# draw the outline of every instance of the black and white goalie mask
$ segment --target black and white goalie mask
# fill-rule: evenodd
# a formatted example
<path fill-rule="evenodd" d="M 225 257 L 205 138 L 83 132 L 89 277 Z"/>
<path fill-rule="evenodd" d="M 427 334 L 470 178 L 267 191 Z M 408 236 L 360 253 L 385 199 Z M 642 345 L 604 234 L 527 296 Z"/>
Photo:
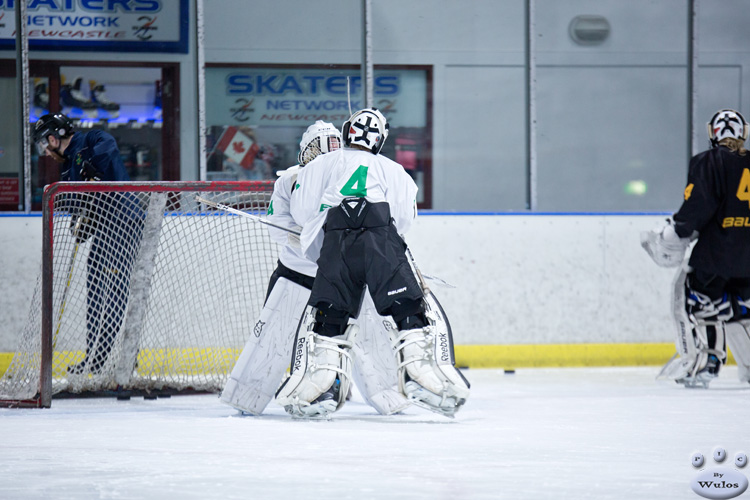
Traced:
<path fill-rule="evenodd" d="M 750 129 L 747 122 L 739 112 L 729 109 L 723 109 L 715 113 L 707 125 L 711 147 L 717 147 L 720 141 L 727 138 L 733 138 L 743 141 L 747 140 Z"/>
<path fill-rule="evenodd" d="M 319 120 L 309 127 L 302 136 L 300 143 L 300 151 L 298 155 L 298 162 L 300 166 L 304 166 L 321 154 L 325 154 L 341 148 L 341 133 L 330 123 Z"/>
<path fill-rule="evenodd" d="M 365 147 L 374 154 L 378 154 L 382 148 L 385 141 L 388 135 L 388 130 L 389 126 L 385 117 L 377 108 L 366 108 L 354 113 L 342 127 L 342 135 L 344 139 L 344 145 L 348 147 L 355 145 Z"/>

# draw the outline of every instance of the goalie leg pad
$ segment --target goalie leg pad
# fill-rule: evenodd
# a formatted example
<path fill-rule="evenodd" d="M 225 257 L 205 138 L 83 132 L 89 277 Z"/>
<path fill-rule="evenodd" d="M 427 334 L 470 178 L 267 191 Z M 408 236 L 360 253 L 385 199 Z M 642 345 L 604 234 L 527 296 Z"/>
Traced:
<path fill-rule="evenodd" d="M 260 415 L 272 399 L 281 382 L 288 367 L 295 332 L 305 309 L 310 293 L 308 289 L 282 277 L 276 281 L 241 353 L 220 396 L 220 401 L 241 411 L 255 415 Z"/>
<path fill-rule="evenodd" d="M 412 404 L 398 389 L 398 367 L 392 350 L 391 333 L 396 332 L 395 327 L 390 320 L 377 314 L 369 293 L 365 293 L 361 311 L 357 319 L 357 323 L 360 328 L 355 341 L 352 351 L 354 361 L 353 372 L 353 379 L 360 393 L 367 404 L 375 409 L 382 415 L 390 415 L 402 411 Z"/>
<path fill-rule="evenodd" d="M 732 316 L 731 305 L 725 298 L 712 301 L 709 297 L 689 288 L 686 283 L 689 270 L 681 267 L 674 279 L 672 294 L 673 312 L 676 328 L 676 355 L 662 369 L 657 378 L 666 378 L 683 384 L 687 387 L 707 387 L 710 381 L 718 375 L 718 371 L 726 359 L 726 345 L 724 331 L 726 320 Z"/>
<path fill-rule="evenodd" d="M 431 294 L 426 297 L 426 315 L 430 324 L 426 327 L 402 331 L 393 342 L 399 364 L 399 387 L 403 394 L 416 405 L 451 418 L 464 405 L 469 396 L 470 386 L 468 382 L 454 365 L 453 343 L 449 325 L 436 299 Z"/>
<path fill-rule="evenodd" d="M 726 324 L 726 334 L 729 348 L 734 356 L 738 366 L 738 380 L 745 382 L 750 382 L 750 320 L 740 320 L 742 321 L 731 322 Z"/>
<path fill-rule="evenodd" d="M 707 389 L 709 382 L 717 377 L 721 367 L 726 361 L 725 322 L 708 322 L 698 321 L 693 330 L 695 347 L 697 353 L 693 366 L 689 367 L 688 373 L 682 379 L 677 379 L 677 383 L 682 383 L 687 387 L 695 387 L 702 386 Z"/>
<path fill-rule="evenodd" d="M 350 351 L 358 329 L 357 325 L 350 325 L 344 334 L 336 337 L 325 337 L 313 331 L 314 322 L 314 309 L 306 314 L 303 330 L 296 337 L 293 350 L 291 372 L 289 377 L 276 393 L 276 401 L 295 418 L 327 418 L 334 412 L 342 407 L 350 388 L 352 366 Z"/>

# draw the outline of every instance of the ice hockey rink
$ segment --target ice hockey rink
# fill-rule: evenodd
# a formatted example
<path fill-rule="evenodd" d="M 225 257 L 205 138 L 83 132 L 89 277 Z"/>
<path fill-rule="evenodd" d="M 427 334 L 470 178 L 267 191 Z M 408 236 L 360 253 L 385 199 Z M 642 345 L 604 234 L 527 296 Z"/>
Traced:
<path fill-rule="evenodd" d="M 736 453 L 750 453 L 750 385 L 736 381 L 736 368 L 729 365 L 708 389 L 686 389 L 671 382 L 654 381 L 658 367 L 522 369 L 512 373 L 491 369 L 465 371 L 472 384 L 472 398 L 453 420 L 414 407 L 396 416 L 378 416 L 357 394 L 329 421 L 295 421 L 273 402 L 262 417 L 242 416 L 219 402 L 216 395 L 175 396 L 156 400 L 76 399 L 53 400 L 52 409 L 0 409 L 2 436 L 0 499 L 262 499 L 285 498 L 364 499 L 700 499 L 690 488 L 690 482 L 700 471 L 691 466 L 691 455 L 698 451 L 706 457 L 706 466 L 713 466 L 712 450 L 723 447 L 729 459 L 721 465 L 733 469 Z M 746 477 L 750 470 L 734 469 Z"/>

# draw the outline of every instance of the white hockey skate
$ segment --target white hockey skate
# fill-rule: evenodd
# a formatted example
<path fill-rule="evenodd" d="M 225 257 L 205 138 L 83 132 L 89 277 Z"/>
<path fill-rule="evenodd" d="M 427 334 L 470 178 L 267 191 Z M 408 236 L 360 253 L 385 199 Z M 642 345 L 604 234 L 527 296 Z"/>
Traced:
<path fill-rule="evenodd" d="M 335 337 L 325 337 L 311 331 L 312 324 L 308 323 L 309 327 L 297 336 L 293 350 L 292 366 L 290 375 L 276 393 L 276 400 L 287 412 L 296 418 L 328 418 L 334 412 L 343 406 L 351 384 L 352 365 L 350 351 L 358 329 L 357 325 L 349 325 L 344 335 Z M 313 319 L 309 313 L 308 318 Z"/>
<path fill-rule="evenodd" d="M 465 404 L 470 392 L 470 385 L 460 372 L 454 365 L 452 338 L 449 325 L 445 319 L 439 304 L 430 302 L 436 300 L 429 294 L 425 299 L 428 310 L 426 314 L 430 324 L 426 327 L 402 331 L 398 335 L 393 344 L 399 364 L 398 372 L 399 378 L 399 387 L 403 394 L 416 405 L 448 417 L 454 417 L 456 412 Z"/>

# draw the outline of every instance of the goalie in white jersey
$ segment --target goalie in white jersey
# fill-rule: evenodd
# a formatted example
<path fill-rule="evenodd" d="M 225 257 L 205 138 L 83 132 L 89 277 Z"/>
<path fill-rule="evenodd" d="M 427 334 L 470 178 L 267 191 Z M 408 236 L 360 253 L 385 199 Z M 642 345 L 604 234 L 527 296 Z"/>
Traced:
<path fill-rule="evenodd" d="M 270 226 L 269 235 L 281 247 L 278 264 L 270 280 L 263 310 L 221 394 L 221 401 L 244 412 L 257 415 L 262 413 L 278 388 L 289 365 L 293 338 L 308 300 L 318 265 L 304 257 L 297 235 Z M 370 307 L 360 322 L 364 332 L 354 350 L 356 359 L 354 371 L 357 386 L 366 402 L 382 414 L 392 414 L 410 406 L 409 401 L 396 390 L 397 368 L 387 339 L 382 338 L 382 321 Z M 302 136 L 298 158 L 299 164 L 279 173 L 268 210 L 268 220 L 279 226 L 299 230 L 289 212 L 289 203 L 299 173 L 305 165 L 318 156 L 339 149 L 341 140 L 340 132 L 331 124 L 319 120 L 308 128 Z"/>
<path fill-rule="evenodd" d="M 469 393 L 469 384 L 453 365 L 452 340 L 448 329 L 436 324 L 435 316 L 425 309 L 425 295 L 406 257 L 406 244 L 400 235 L 406 233 L 417 214 L 416 205 L 417 186 L 401 165 L 379 154 L 388 133 L 386 118 L 376 108 L 367 108 L 354 113 L 341 129 L 345 148 L 317 158 L 300 172 L 291 202 L 291 215 L 302 228 L 301 245 L 306 256 L 319 264 L 305 316 L 296 337 L 290 376 L 277 393 L 277 401 L 292 415 L 300 417 L 324 417 L 342 407 L 350 384 L 351 368 L 350 352 L 358 329 L 349 319 L 358 317 L 366 286 L 379 315 L 392 317 L 395 324 L 393 342 L 399 364 L 399 386 L 402 393 L 417 404 L 450 417 L 464 404 Z"/>

